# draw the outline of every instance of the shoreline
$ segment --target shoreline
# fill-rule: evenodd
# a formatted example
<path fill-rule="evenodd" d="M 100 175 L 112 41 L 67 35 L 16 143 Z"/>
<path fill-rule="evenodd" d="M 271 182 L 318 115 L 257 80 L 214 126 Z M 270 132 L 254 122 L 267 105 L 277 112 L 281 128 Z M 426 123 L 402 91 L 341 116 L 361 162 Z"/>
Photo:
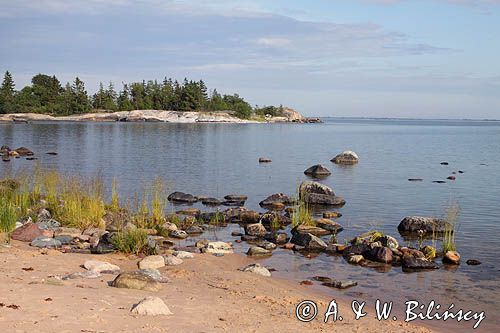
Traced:
<path fill-rule="evenodd" d="M 237 271 L 240 267 L 256 261 L 237 254 L 227 254 L 222 257 L 216 257 L 209 254 L 196 254 L 194 259 L 186 259 L 180 266 L 168 266 L 159 269 L 170 281 L 158 292 L 114 288 L 107 285 L 117 275 L 103 274 L 100 278 L 60 281 L 53 277 L 84 271 L 80 266 L 88 259 L 108 261 L 119 266 L 124 271 L 137 269 L 138 257 L 119 254 L 100 255 L 65 253 L 54 250 L 35 249 L 21 242 L 13 241 L 10 248 L 0 247 L 0 257 L 4 263 L 0 279 L 1 303 L 18 305 L 19 309 L 5 308 L 0 309 L 0 326 L 8 331 L 19 330 L 26 331 L 35 329 L 40 332 L 58 331 L 111 332 L 153 331 L 158 332 L 183 331 L 228 332 L 279 332 L 288 331 L 335 332 L 356 331 L 385 332 L 432 332 L 423 326 L 401 322 L 385 321 L 380 322 L 370 315 L 356 321 L 343 295 L 336 299 L 344 321 L 323 323 L 323 315 L 331 299 L 319 293 L 309 286 L 295 284 L 283 278 L 265 277 L 252 273 Z M 148 295 L 162 298 L 173 313 L 173 316 L 137 316 L 130 313 L 131 306 Z M 303 323 L 295 318 L 295 306 L 305 299 L 316 300 L 320 313 L 313 322 Z M 79 317 L 74 317 L 75 309 L 79 310 Z"/>
<path fill-rule="evenodd" d="M 307 118 L 294 111 L 282 117 L 271 117 L 263 120 L 249 119 L 241 119 L 234 116 L 229 112 L 190 112 L 172 111 L 150 110 L 135 110 L 131 111 L 105 112 L 90 113 L 75 115 L 55 117 L 50 115 L 30 113 L 16 113 L 0 115 L 0 123 L 18 123 L 41 122 L 55 121 L 68 122 L 158 122 L 181 123 L 237 123 L 241 124 L 252 123 L 317 123 L 322 121 L 318 118 Z"/>

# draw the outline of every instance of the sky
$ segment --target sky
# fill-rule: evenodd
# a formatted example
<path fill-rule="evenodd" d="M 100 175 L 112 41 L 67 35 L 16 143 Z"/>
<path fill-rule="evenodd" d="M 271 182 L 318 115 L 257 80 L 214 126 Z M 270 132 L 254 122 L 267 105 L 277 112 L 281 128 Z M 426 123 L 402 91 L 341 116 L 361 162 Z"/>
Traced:
<path fill-rule="evenodd" d="M 287 105 L 309 116 L 430 118 L 500 119 L 500 0 L 239 0 L 37 0 L 0 0 L 0 72 L 8 70 L 13 74 L 17 90 L 30 83 L 31 76 L 39 73 L 54 74 L 64 83 L 78 76 L 85 81 L 89 93 L 94 93 L 100 82 L 113 81 L 119 89 L 126 82 L 154 79 L 161 80 L 165 77 L 203 79 L 209 87 L 224 93 L 238 93 L 253 105 Z"/>

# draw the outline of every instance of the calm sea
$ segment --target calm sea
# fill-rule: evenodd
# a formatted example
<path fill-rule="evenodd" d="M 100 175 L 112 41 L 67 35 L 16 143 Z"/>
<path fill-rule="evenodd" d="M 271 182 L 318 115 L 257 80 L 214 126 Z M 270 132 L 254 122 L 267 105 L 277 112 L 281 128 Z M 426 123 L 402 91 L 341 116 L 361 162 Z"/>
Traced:
<path fill-rule="evenodd" d="M 460 308 L 486 312 L 487 320 L 481 325 L 483 332 L 499 324 L 496 306 L 500 303 L 499 289 L 500 271 L 497 252 L 500 248 L 500 122 L 487 121 L 383 120 L 327 118 L 323 124 L 180 124 L 158 123 L 41 123 L 0 125 L 0 145 L 6 144 L 13 148 L 26 146 L 35 152 L 41 165 L 65 172 L 92 175 L 100 174 L 110 187 L 113 178 L 117 178 L 122 198 L 131 198 L 157 176 L 162 177 L 171 190 L 218 197 L 231 193 L 248 194 L 247 208 L 261 210 L 257 203 L 271 193 L 282 192 L 293 195 L 299 183 L 308 178 L 302 173 L 309 166 L 320 163 L 331 169 L 332 175 L 322 181 L 347 200 L 347 204 L 338 210 L 344 215 L 338 221 L 346 229 L 337 236 L 340 243 L 366 231 L 376 229 L 394 236 L 403 244 L 407 243 L 397 233 L 397 226 L 403 217 L 409 215 L 445 216 L 446 208 L 457 204 L 460 208 L 457 243 L 464 262 L 458 268 L 416 273 L 402 273 L 401 268 L 394 267 L 386 272 L 347 264 L 342 257 L 324 255 L 311 259 L 283 250 L 276 250 L 274 255 L 262 262 L 277 269 L 277 275 L 296 280 L 322 275 L 358 281 L 358 286 L 344 291 L 332 290 L 322 287 L 318 289 L 333 296 L 355 298 L 371 302 L 377 298 L 396 301 L 395 307 L 403 308 L 405 299 L 415 299 L 423 302 L 434 299 L 447 308 L 451 302 Z M 346 149 L 357 151 L 361 163 L 351 167 L 341 167 L 329 162 L 333 156 Z M 0 165 L 0 177 L 12 171 L 33 167 L 34 161 L 17 159 Z M 222 230 L 209 233 L 203 237 L 231 240 L 230 233 L 240 228 L 236 224 Z M 473 324 L 449 322 L 432 324 L 444 329 L 469 331 Z M 431 181 L 443 180 L 457 170 L 465 171 L 454 180 L 440 185 Z M 465 264 L 466 259 L 480 259 L 482 266 L 469 266 Z M 259 165 L 258 160 L 260 156 L 270 157 L 273 163 Z M 240 244 L 237 251 L 245 252 L 249 245 Z M 423 182 L 409 182 L 407 178 L 422 178 Z M 57 156 L 45 155 L 50 151 L 58 152 Z M 444 161 L 450 162 L 447 166 L 439 165 Z"/>

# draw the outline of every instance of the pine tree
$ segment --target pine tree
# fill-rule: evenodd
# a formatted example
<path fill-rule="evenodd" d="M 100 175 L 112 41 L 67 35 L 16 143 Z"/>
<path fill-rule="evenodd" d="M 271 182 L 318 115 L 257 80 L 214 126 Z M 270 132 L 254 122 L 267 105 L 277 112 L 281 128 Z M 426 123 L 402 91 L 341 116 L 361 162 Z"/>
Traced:
<path fill-rule="evenodd" d="M 0 88 L 0 114 L 10 113 L 10 112 L 14 111 L 15 86 L 11 73 L 6 70 L 2 84 Z"/>
<path fill-rule="evenodd" d="M 74 82 L 72 88 L 74 95 L 73 105 L 72 112 L 76 114 L 80 114 L 88 112 L 91 110 L 90 103 L 85 87 L 84 82 L 77 77 L 76 77 Z"/>

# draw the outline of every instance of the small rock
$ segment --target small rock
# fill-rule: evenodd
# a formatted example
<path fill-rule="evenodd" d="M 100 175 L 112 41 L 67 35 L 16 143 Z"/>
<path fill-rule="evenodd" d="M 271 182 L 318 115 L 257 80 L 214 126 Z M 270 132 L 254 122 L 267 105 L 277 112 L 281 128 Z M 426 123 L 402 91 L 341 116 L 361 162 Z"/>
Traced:
<path fill-rule="evenodd" d="M 173 255 L 180 259 L 190 259 L 194 258 L 194 254 L 190 252 L 184 251 L 174 251 Z"/>
<path fill-rule="evenodd" d="M 459 265 L 460 263 L 460 259 L 461 257 L 459 253 L 455 251 L 447 251 L 444 256 L 443 259 L 443 263 L 451 264 L 455 265 Z"/>
<path fill-rule="evenodd" d="M 326 218 L 322 218 L 320 219 L 316 219 L 315 222 L 316 226 L 323 229 L 328 231 L 333 234 L 337 234 L 343 230 L 343 227 L 339 224 L 338 223 Z"/>
<path fill-rule="evenodd" d="M 249 272 L 267 277 L 269 277 L 271 276 L 271 272 L 265 267 L 260 265 L 259 263 L 254 263 L 256 264 L 251 264 L 239 269 L 241 271 L 245 272 Z"/>
<path fill-rule="evenodd" d="M 193 216 L 197 216 L 201 213 L 200 209 L 192 207 L 175 212 L 177 213 L 175 214 L 186 215 Z"/>
<path fill-rule="evenodd" d="M 313 279 L 314 280 L 316 281 L 329 283 L 333 282 L 333 279 L 329 278 L 330 277 L 320 276 L 314 276 Z"/>
<path fill-rule="evenodd" d="M 39 221 L 40 220 L 47 220 L 51 218 L 51 214 L 50 213 L 47 209 L 43 208 L 39 210 L 37 216 Z"/>
<path fill-rule="evenodd" d="M 439 268 L 439 266 L 433 262 L 428 260 L 424 258 L 415 258 L 414 256 L 410 255 L 404 255 L 402 258 L 402 265 L 403 271 L 416 271 L 420 270 L 437 269 Z"/>
<path fill-rule="evenodd" d="M 331 173 L 327 168 L 322 165 L 318 164 L 310 167 L 304 171 L 304 174 L 314 177 L 322 177 L 326 176 L 331 175 Z"/>
<path fill-rule="evenodd" d="M 240 237 L 244 235 L 242 232 L 237 231 L 233 231 L 231 234 L 231 236 L 236 237 Z"/>
<path fill-rule="evenodd" d="M 169 237 L 180 239 L 184 239 L 188 237 L 189 236 L 186 231 L 180 230 L 174 230 L 169 233 Z"/>
<path fill-rule="evenodd" d="M 387 247 L 375 247 L 371 249 L 372 250 L 366 252 L 366 254 L 370 260 L 383 263 L 391 263 L 393 259 L 392 251 Z"/>
<path fill-rule="evenodd" d="M 415 182 L 420 182 L 424 180 L 421 178 L 409 178 L 408 181 Z"/>
<path fill-rule="evenodd" d="M 288 242 L 289 238 L 289 236 L 284 232 L 269 232 L 264 235 L 264 239 L 275 244 L 282 245 L 280 244 L 285 244 Z"/>
<path fill-rule="evenodd" d="M 362 260 L 363 262 L 364 258 L 363 255 L 353 255 L 348 258 L 348 262 L 352 264 L 359 264 Z"/>
<path fill-rule="evenodd" d="M 268 163 L 272 162 L 272 160 L 268 158 L 264 157 L 260 157 L 259 159 L 259 163 Z"/>
<path fill-rule="evenodd" d="M 481 261 L 473 259 L 470 259 L 466 261 L 466 264 L 469 265 L 480 265 L 481 263 Z"/>
<path fill-rule="evenodd" d="M 342 216 L 342 214 L 338 212 L 332 211 L 326 211 L 328 212 L 323 212 L 323 218 L 328 218 L 326 219 L 333 218 L 338 218 Z"/>
<path fill-rule="evenodd" d="M 427 245 L 421 249 L 421 251 L 424 255 L 426 259 L 431 260 L 435 259 L 436 257 L 436 249 L 433 247 L 429 245 Z"/>
<path fill-rule="evenodd" d="M 163 257 L 159 255 L 153 255 L 143 258 L 140 262 L 139 260 L 138 265 L 139 269 L 157 269 L 165 266 L 165 261 Z"/>
<path fill-rule="evenodd" d="M 255 223 L 257 224 L 250 224 L 245 226 L 245 233 L 248 235 L 253 236 L 264 237 L 267 232 L 266 228 L 260 223 Z"/>
<path fill-rule="evenodd" d="M 194 225 L 191 225 L 190 227 L 185 230 L 185 232 L 189 235 L 198 235 L 203 233 L 204 231 L 204 229 L 202 227 Z"/>
<path fill-rule="evenodd" d="M 133 306 L 130 312 L 134 314 L 143 315 L 153 316 L 164 315 L 174 315 L 167 306 L 163 301 L 163 300 L 157 297 L 149 296 Z"/>
<path fill-rule="evenodd" d="M 230 194 L 225 196 L 224 195 L 224 199 L 229 202 L 245 202 L 248 198 L 247 196 L 243 195 L 234 194 Z"/>
<path fill-rule="evenodd" d="M 91 270 L 88 271 L 80 272 L 73 273 L 63 277 L 62 280 L 67 280 L 81 278 L 88 278 L 92 279 L 93 278 L 97 278 L 101 277 L 101 274 L 99 272 Z"/>
<path fill-rule="evenodd" d="M 321 251 L 327 248 L 327 244 L 321 239 L 320 238 L 315 236 L 310 233 L 302 234 L 304 233 L 295 233 L 292 238 L 291 241 L 293 243 L 300 246 L 304 246 L 307 250 L 312 251 Z"/>
<path fill-rule="evenodd" d="M 166 198 L 170 201 L 184 203 L 194 203 L 198 201 L 198 198 L 190 194 L 188 194 L 181 192 L 173 192 Z"/>
<path fill-rule="evenodd" d="M 37 224 L 40 229 L 45 230 L 54 230 L 60 227 L 61 227 L 61 223 L 53 219 L 49 218 L 50 219 L 43 219 L 38 221 Z"/>
<path fill-rule="evenodd" d="M 394 237 L 387 235 L 386 235 L 380 238 L 380 240 L 382 245 L 387 247 L 391 249 L 397 249 L 399 246 L 398 242 Z"/>
<path fill-rule="evenodd" d="M 164 256 L 164 262 L 166 266 L 175 266 L 179 265 L 183 263 L 183 261 L 182 259 L 175 256 Z"/>
<path fill-rule="evenodd" d="M 219 254 L 227 254 L 232 253 L 234 252 L 231 244 L 229 243 L 224 242 L 220 241 L 215 241 L 213 242 L 209 242 L 206 246 L 202 251 L 206 253 Z"/>
<path fill-rule="evenodd" d="M 84 268 L 90 271 L 94 271 L 100 273 L 116 274 L 120 272 L 120 267 L 116 265 L 106 262 L 94 260 L 87 260 L 83 265 Z"/>
<path fill-rule="evenodd" d="M 272 255 L 272 252 L 261 247 L 255 246 L 251 246 L 247 252 L 246 254 L 249 256 L 268 256 Z"/>
<path fill-rule="evenodd" d="M 208 198 L 205 198 L 201 199 L 201 203 L 204 205 L 211 206 L 217 206 L 221 204 L 221 201 L 216 198 L 206 197 Z"/>
<path fill-rule="evenodd" d="M 149 268 L 147 269 L 141 269 L 137 272 L 141 272 L 140 273 L 150 277 L 156 281 L 160 283 L 166 283 L 170 282 L 168 278 L 163 276 L 157 269 Z"/>
<path fill-rule="evenodd" d="M 350 280 L 343 281 L 337 280 L 335 280 L 331 282 L 325 282 L 321 284 L 323 285 L 332 288 L 342 289 L 346 289 L 355 286 L 357 286 L 357 282 Z"/>
<path fill-rule="evenodd" d="M 448 176 L 447 179 L 450 180 L 456 180 L 456 177 L 454 176 Z"/>
<path fill-rule="evenodd" d="M 30 243 L 31 246 L 41 248 L 54 248 L 61 247 L 62 243 L 58 240 L 53 238 L 50 238 L 45 236 L 41 236 L 36 238 Z"/>

